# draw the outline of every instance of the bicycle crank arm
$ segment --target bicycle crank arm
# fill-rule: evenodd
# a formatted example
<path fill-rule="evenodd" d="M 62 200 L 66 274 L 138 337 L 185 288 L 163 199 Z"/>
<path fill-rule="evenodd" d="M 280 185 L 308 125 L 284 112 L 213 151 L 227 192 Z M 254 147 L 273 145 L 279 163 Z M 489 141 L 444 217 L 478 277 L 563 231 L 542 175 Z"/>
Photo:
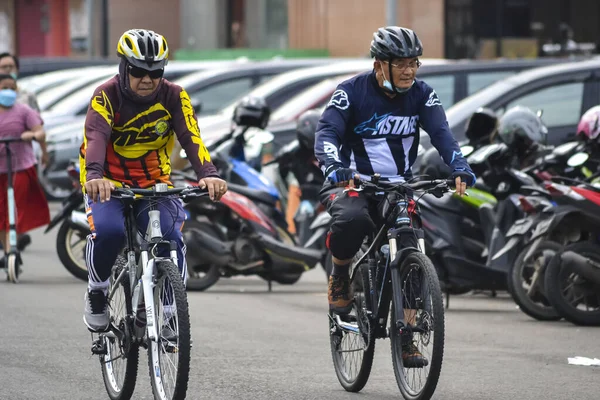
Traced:
<path fill-rule="evenodd" d="M 354 333 L 359 333 L 360 331 L 357 323 L 355 324 L 348 322 L 342 320 L 340 316 L 341 315 L 336 314 L 335 313 L 333 318 L 330 313 L 329 315 L 328 313 L 329 318 L 342 330 Z"/>

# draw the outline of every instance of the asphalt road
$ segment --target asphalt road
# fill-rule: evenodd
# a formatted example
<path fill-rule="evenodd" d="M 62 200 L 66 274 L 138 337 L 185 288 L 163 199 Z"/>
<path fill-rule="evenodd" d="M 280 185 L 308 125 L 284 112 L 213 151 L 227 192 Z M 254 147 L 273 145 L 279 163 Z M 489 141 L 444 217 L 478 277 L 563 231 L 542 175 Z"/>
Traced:
<path fill-rule="evenodd" d="M 401 399 L 394 378 L 388 341 L 378 340 L 374 365 L 369 382 L 360 394 L 346 393 L 339 384 L 332 365 L 327 328 L 325 278 L 321 269 L 309 272 L 294 286 L 274 285 L 274 292 L 266 293 L 266 282 L 252 278 L 223 280 L 208 292 L 189 292 L 193 337 L 192 368 L 188 394 L 188 399 Z M 508 297 L 491 298 L 481 295 L 453 297 L 446 317 L 446 347 L 442 373 L 434 399 L 458 400 L 535 399 L 554 400 L 577 399 L 598 399 L 600 392 L 600 367 L 568 366 L 567 357 L 582 356 L 600 358 L 600 328 L 578 328 L 566 322 L 540 323 L 522 314 Z M 54 249 L 55 236 L 37 231 L 33 235 L 33 245 L 24 252 L 24 271 L 21 282 L 15 285 L 4 281 L 4 273 L 0 271 L 0 399 L 107 399 L 97 358 L 92 356 L 90 336 L 82 321 L 83 299 L 85 283 L 72 278 L 59 262 Z M 152 399 L 145 353 L 141 353 L 135 399 Z"/>

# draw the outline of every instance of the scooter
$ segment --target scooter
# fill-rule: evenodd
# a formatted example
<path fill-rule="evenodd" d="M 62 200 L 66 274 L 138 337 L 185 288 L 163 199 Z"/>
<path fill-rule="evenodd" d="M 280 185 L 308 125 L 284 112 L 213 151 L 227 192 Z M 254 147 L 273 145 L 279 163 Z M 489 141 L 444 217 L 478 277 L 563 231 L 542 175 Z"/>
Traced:
<path fill-rule="evenodd" d="M 455 195 L 446 195 L 439 199 L 429 196 L 419 201 L 420 214 L 425 233 L 426 251 L 436 267 L 440 281 L 446 294 L 448 307 L 450 294 L 463 294 L 473 290 L 491 290 L 493 296 L 496 291 L 507 290 L 507 270 L 516 256 L 516 250 L 510 251 L 495 259 L 491 258 L 505 245 L 505 235 L 515 221 L 522 217 L 523 213 L 519 206 L 518 193 L 534 193 L 538 188 L 534 179 L 518 170 L 507 168 L 500 162 L 509 149 L 504 144 L 492 144 L 480 148 L 470 155 L 467 160 L 478 176 L 485 176 L 475 187 L 467 190 L 469 196 L 461 198 Z"/>
<path fill-rule="evenodd" d="M 12 159 L 12 152 L 10 148 L 10 143 L 20 142 L 23 140 L 20 137 L 16 138 L 1 138 L 0 143 L 3 143 L 6 151 L 7 183 L 7 200 L 8 208 L 9 230 L 9 239 L 10 249 L 6 256 L 7 280 L 8 280 L 14 283 L 18 283 L 21 270 L 22 260 L 20 253 L 17 246 L 16 213 L 13 182 Z"/>
<path fill-rule="evenodd" d="M 320 251 L 301 247 L 296 244 L 293 237 L 281 226 L 271 219 L 251 200 L 239 192 L 238 185 L 230 183 L 228 192 L 216 203 L 203 198 L 192 201 L 185 206 L 188 217 L 183 228 L 184 238 L 187 244 L 187 259 L 189 275 L 187 287 L 193 290 L 204 290 L 215 284 L 221 276 L 228 277 L 238 275 L 257 275 L 268 281 L 269 291 L 272 291 L 272 281 L 283 284 L 294 284 L 306 270 L 313 269 L 323 256 Z M 182 173 L 176 173 L 176 177 L 185 179 L 185 184 L 195 184 L 194 176 L 186 176 Z M 205 274 L 197 279 L 193 276 L 199 273 Z"/>

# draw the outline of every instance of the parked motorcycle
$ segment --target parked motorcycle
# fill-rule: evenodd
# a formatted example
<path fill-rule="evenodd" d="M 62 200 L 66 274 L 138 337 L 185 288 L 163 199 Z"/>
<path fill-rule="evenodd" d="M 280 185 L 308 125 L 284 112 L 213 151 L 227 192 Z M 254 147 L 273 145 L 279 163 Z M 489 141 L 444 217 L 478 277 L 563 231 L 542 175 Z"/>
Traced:
<path fill-rule="evenodd" d="M 481 147 L 468 156 L 468 161 L 475 172 L 481 178 L 474 188 L 468 189 L 469 197 L 445 196 L 439 199 L 430 196 L 419 201 L 422 222 L 425 232 L 426 252 L 433 261 L 438 271 L 438 276 L 449 301 L 449 294 L 462 294 L 474 290 L 489 290 L 493 292 L 507 289 L 506 275 L 509 267 L 517 255 L 517 251 L 508 251 L 498 257 L 492 258 L 506 243 L 505 236 L 515 221 L 522 217 L 523 213 L 519 206 L 519 194 L 537 195 L 538 188 L 534 179 L 518 170 L 511 168 L 505 160 L 511 150 L 503 144 L 497 143 Z"/>
<path fill-rule="evenodd" d="M 546 296 L 550 305 L 564 318 L 578 325 L 600 325 L 600 268 L 599 244 L 600 232 L 600 193 L 596 187 L 589 185 L 570 186 L 556 183 L 548 183 L 547 188 L 557 202 L 563 203 L 547 212 L 547 218 L 536 227 L 532 237 L 534 249 L 545 241 L 550 240 L 565 246 L 562 251 L 558 251 L 548 263 L 543 277 Z"/>
<path fill-rule="evenodd" d="M 538 194 L 542 194 L 542 198 L 520 197 L 521 208 L 528 216 L 516 222 L 507 233 L 508 243 L 493 257 L 498 257 L 502 254 L 515 248 L 519 249 L 519 254 L 508 272 L 508 288 L 513 298 L 523 312 L 532 317 L 539 320 L 556 320 L 562 317 L 550 303 L 546 295 L 545 278 L 546 269 L 550 261 L 561 250 L 564 243 L 562 238 L 555 237 L 553 241 L 543 235 L 549 220 L 565 211 L 569 213 L 570 207 L 560 208 L 564 204 L 569 205 L 569 197 L 561 196 L 552 197 L 548 191 L 540 190 Z M 576 183 L 580 181 L 562 176 L 551 176 L 562 170 L 567 175 L 583 178 L 582 166 L 587 159 L 581 157 L 579 152 L 572 153 L 582 147 L 572 143 L 555 149 L 552 155 L 546 157 L 537 164 L 529 168 L 529 172 L 537 176 L 539 180 L 553 179 L 568 180 Z"/>
<path fill-rule="evenodd" d="M 58 257 L 65 268 L 75 277 L 87 282 L 88 278 L 88 273 L 85 261 L 85 253 L 86 239 L 89 232 L 89 225 L 86 217 L 82 191 L 80 183 L 79 170 L 79 160 L 72 160 L 67 168 L 68 175 L 73 183 L 73 189 L 67 198 L 62 201 L 62 207 L 58 213 L 54 216 L 44 232 L 47 233 L 60 224 L 56 239 L 56 245 Z"/>
<path fill-rule="evenodd" d="M 322 255 L 320 251 L 301 247 L 296 244 L 294 238 L 280 225 L 271 219 L 249 198 L 240 193 L 240 186 L 230 183 L 228 192 L 216 203 L 209 200 L 199 199 L 187 204 L 186 209 L 188 216 L 183 230 L 184 238 L 187 244 L 187 259 L 189 275 L 188 282 L 188 290 L 204 290 L 216 283 L 221 276 L 229 277 L 239 275 L 257 275 L 268 281 L 270 291 L 272 281 L 283 284 L 294 284 L 304 272 L 313 268 L 321 259 Z M 187 184 L 192 184 L 196 180 L 191 176 L 186 176 Z"/>

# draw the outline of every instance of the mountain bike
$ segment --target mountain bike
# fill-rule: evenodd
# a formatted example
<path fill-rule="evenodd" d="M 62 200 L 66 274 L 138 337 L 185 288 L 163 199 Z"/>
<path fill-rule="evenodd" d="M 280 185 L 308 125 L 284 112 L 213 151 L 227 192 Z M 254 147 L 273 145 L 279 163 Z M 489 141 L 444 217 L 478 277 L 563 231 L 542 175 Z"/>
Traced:
<path fill-rule="evenodd" d="M 186 201 L 208 194 L 205 190 L 193 187 L 169 189 L 166 184 L 158 183 L 151 189 L 116 188 L 111 196 L 120 199 L 125 205 L 126 248 L 123 256 L 119 256 L 111 271 L 107 298 L 111 321 L 109 329 L 99 334 L 92 346 L 92 353 L 99 355 L 104 383 L 110 398 L 114 400 L 130 399 L 135 388 L 140 346 L 148 350 L 148 359 L 150 378 L 155 400 L 185 399 L 189 376 L 191 341 L 187 297 L 183 280 L 177 265 L 176 242 L 164 240 L 160 222 L 160 212 L 156 206 L 162 201 L 171 201 L 176 198 Z M 149 221 L 146 233 L 142 240 L 138 240 L 134 202 L 141 199 L 149 200 L 149 205 L 139 212 L 148 212 Z M 158 257 L 157 252 L 168 248 L 169 257 Z"/>
<path fill-rule="evenodd" d="M 365 385 L 369 377 L 373 361 L 376 338 L 390 338 L 393 365 L 397 384 L 403 397 L 412 400 L 430 399 L 434 392 L 441 372 L 444 346 L 444 314 L 442 294 L 435 268 L 425 253 L 423 232 L 415 209 L 420 198 L 427 192 L 441 198 L 454 184 L 452 180 L 432 180 L 409 183 L 396 183 L 380 182 L 377 173 L 368 181 L 355 182 L 356 188 L 346 189 L 372 194 L 378 202 L 378 212 L 375 220 L 379 229 L 367 238 L 351 265 L 350 278 L 355 291 L 352 311 L 347 316 L 329 312 L 330 342 L 334 367 L 339 381 L 346 391 L 359 392 Z M 402 355 L 402 347 L 413 344 L 427 360 L 417 367 L 409 368 L 405 367 Z M 416 201 L 411 200 L 415 191 L 425 191 Z M 431 353 L 420 347 L 431 345 Z"/>

